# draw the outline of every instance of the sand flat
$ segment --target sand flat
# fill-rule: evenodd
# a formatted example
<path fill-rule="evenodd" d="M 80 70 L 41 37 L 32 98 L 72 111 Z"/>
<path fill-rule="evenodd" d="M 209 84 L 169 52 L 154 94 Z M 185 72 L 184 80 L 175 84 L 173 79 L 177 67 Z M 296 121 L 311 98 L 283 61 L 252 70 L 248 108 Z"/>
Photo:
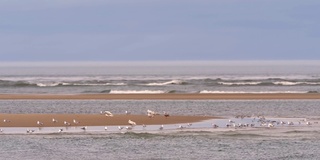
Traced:
<path fill-rule="evenodd" d="M 6 100 L 23 99 L 42 99 L 55 100 L 72 99 L 77 100 L 77 99 L 81 100 L 92 99 L 117 100 L 210 100 L 221 99 L 225 100 L 250 99 L 320 99 L 320 93 L 269 93 L 265 94 L 265 93 L 260 94 L 252 93 L 253 94 L 245 93 L 240 93 L 238 94 L 69 94 L 71 95 L 63 94 L 0 94 L 0 99 Z"/>
<path fill-rule="evenodd" d="M 0 114 L 0 127 L 56 127 L 65 126 L 64 121 L 70 122 L 71 126 L 104 126 L 125 125 L 129 125 L 128 120 L 132 120 L 138 125 L 146 124 L 144 125 L 167 124 L 188 123 L 197 122 L 205 120 L 218 118 L 219 117 L 201 116 L 173 116 L 165 117 L 162 115 L 157 115 L 150 119 L 147 115 L 115 115 L 112 117 L 106 117 L 105 115 L 97 114 Z M 37 120 L 43 123 L 41 126 L 37 124 Z M 73 119 L 79 122 L 78 124 L 73 123 Z M 52 122 L 53 117 L 58 122 Z M 9 122 L 3 122 L 4 119 L 11 121 Z"/>

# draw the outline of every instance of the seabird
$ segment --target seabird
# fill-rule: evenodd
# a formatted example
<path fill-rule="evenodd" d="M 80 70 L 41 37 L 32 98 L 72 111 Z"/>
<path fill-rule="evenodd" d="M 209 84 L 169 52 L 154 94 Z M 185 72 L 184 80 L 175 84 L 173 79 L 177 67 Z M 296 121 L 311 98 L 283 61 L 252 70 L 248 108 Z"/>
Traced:
<path fill-rule="evenodd" d="M 124 128 L 122 126 L 118 126 L 118 129 L 121 130 Z"/>
<path fill-rule="evenodd" d="M 131 114 L 131 112 L 127 111 L 125 111 L 126 116 L 127 115 Z"/>
<path fill-rule="evenodd" d="M 131 126 L 127 126 L 126 129 L 128 130 L 132 130 L 132 127 Z"/>
<path fill-rule="evenodd" d="M 72 124 L 68 123 L 70 122 L 64 121 L 64 125 L 66 126 L 70 126 Z"/>
<path fill-rule="evenodd" d="M 192 126 L 192 123 L 188 123 L 187 125 L 188 127 Z"/>
<path fill-rule="evenodd" d="M 0 129 L 1 134 L 3 131 L 3 129 Z"/>
<path fill-rule="evenodd" d="M 44 124 L 42 122 L 38 121 L 37 120 L 37 125 L 42 126 Z"/>
<path fill-rule="evenodd" d="M 110 111 L 106 111 L 104 112 L 105 116 L 109 117 L 113 117 L 113 115 Z"/>
<path fill-rule="evenodd" d="M 311 125 L 311 122 L 306 122 L 307 125 Z"/>
<path fill-rule="evenodd" d="M 12 122 L 10 120 L 4 119 L 3 122 L 5 123 Z"/>
<path fill-rule="evenodd" d="M 58 131 L 60 134 L 63 130 L 64 129 L 59 129 Z"/>
<path fill-rule="evenodd" d="M 104 129 L 106 132 L 108 128 L 107 127 L 106 125 L 104 128 Z"/>
<path fill-rule="evenodd" d="M 181 125 L 180 124 L 178 128 L 181 129 L 185 128 L 185 127 Z"/>
<path fill-rule="evenodd" d="M 164 126 L 162 124 L 159 128 L 159 130 L 163 130 Z"/>
<path fill-rule="evenodd" d="M 169 113 L 165 112 L 164 111 L 164 115 L 166 118 L 170 116 Z"/>
<path fill-rule="evenodd" d="M 73 118 L 73 123 L 76 124 L 80 123 L 80 122 L 74 119 Z"/>
<path fill-rule="evenodd" d="M 213 129 L 214 128 L 218 128 L 219 126 L 215 124 L 212 124 Z"/>
<path fill-rule="evenodd" d="M 58 121 L 57 120 L 53 118 L 52 121 L 53 123 L 57 123 Z"/>
<path fill-rule="evenodd" d="M 136 125 L 136 122 L 129 120 L 128 119 L 128 123 L 133 126 Z"/>
<path fill-rule="evenodd" d="M 147 126 L 145 124 L 142 125 L 143 129 Z"/>
<path fill-rule="evenodd" d="M 86 130 L 87 128 L 87 126 L 83 127 L 79 129 Z"/>

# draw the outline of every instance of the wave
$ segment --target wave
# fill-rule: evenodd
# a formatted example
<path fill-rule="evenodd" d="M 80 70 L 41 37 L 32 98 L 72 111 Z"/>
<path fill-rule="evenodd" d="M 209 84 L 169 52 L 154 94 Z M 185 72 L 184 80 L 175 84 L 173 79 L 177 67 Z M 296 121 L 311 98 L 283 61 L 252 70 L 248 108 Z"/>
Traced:
<path fill-rule="evenodd" d="M 160 90 L 112 90 L 111 89 L 110 94 L 156 94 L 167 93 L 166 91 Z"/>
<path fill-rule="evenodd" d="M 172 85 L 182 85 L 187 84 L 187 82 L 180 80 L 173 80 L 165 82 L 153 83 L 149 83 L 144 85 L 151 86 L 157 86 Z"/>
<path fill-rule="evenodd" d="M 213 91 L 207 90 L 203 90 L 198 93 L 203 94 L 210 94 L 208 93 L 217 94 L 237 94 L 241 93 L 243 94 L 247 93 L 256 94 L 264 94 L 285 93 L 308 93 L 311 91 Z"/>

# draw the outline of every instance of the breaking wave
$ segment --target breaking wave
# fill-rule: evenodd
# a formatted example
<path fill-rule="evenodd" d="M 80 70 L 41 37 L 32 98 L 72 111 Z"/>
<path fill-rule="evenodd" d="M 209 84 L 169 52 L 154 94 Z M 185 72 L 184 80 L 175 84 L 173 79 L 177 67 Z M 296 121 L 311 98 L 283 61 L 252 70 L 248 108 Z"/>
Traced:
<path fill-rule="evenodd" d="M 181 80 L 170 80 L 172 81 L 163 82 L 149 83 L 144 85 L 151 86 L 157 86 L 172 85 L 182 85 L 187 84 L 187 83 Z"/>

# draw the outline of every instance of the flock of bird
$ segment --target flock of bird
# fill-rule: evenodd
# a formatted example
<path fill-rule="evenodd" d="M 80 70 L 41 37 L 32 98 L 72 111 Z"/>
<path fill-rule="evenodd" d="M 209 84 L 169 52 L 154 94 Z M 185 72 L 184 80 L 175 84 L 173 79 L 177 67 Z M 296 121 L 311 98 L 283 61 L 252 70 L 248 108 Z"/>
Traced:
<path fill-rule="evenodd" d="M 211 126 L 213 128 L 220 128 L 218 127 L 227 128 L 235 128 L 235 129 L 239 128 L 256 127 L 265 127 L 272 128 L 276 126 L 288 126 L 301 125 L 305 124 L 305 125 L 309 126 L 313 124 L 318 124 L 318 122 L 311 122 L 306 120 L 308 119 L 303 119 L 296 122 L 291 121 L 269 120 L 264 117 L 265 116 L 250 117 L 236 116 L 234 120 L 229 119 L 227 123 L 225 125 L 219 126 L 218 124 L 212 123 Z M 137 124 L 137 123 L 129 119 L 128 122 L 128 126 L 118 126 L 118 130 L 120 131 L 125 130 L 129 131 L 133 129 Z M 71 127 L 72 125 L 76 126 L 81 123 L 75 119 L 73 119 L 72 123 L 66 121 L 62 121 L 65 127 L 66 131 L 70 125 Z M 151 110 L 147 110 L 147 116 L 151 118 L 155 116 L 160 114 L 156 112 Z M 101 111 L 100 114 L 104 114 L 107 117 L 113 117 L 113 114 L 109 111 Z M 188 123 L 185 125 L 180 125 L 176 128 L 181 129 L 187 128 L 192 126 L 192 123 Z M 37 121 L 36 123 L 40 131 L 44 123 L 40 121 Z M 33 133 L 37 130 L 32 129 L 28 129 L 27 128 L 26 133 Z M 249 123 L 242 123 L 245 118 L 247 118 L 247 122 L 249 118 L 252 121 Z M 58 119 L 52 118 L 52 123 L 58 123 Z M 3 123 L 10 123 L 11 121 L 7 119 L 3 119 Z M 160 125 L 158 129 L 158 130 L 162 130 L 164 129 L 164 125 Z M 79 128 L 84 131 L 88 130 L 86 126 Z M 60 128 L 57 132 L 60 133 L 64 131 L 64 128 Z M 165 112 L 163 114 L 166 118 L 170 115 L 166 112 Z M 141 124 L 143 131 L 146 127 L 146 124 Z M 108 128 L 106 125 L 103 129 L 107 132 Z M 132 114 L 128 111 L 125 111 L 125 114 Z M 0 129 L 0 133 L 1 132 L 5 131 L 2 129 Z"/>

